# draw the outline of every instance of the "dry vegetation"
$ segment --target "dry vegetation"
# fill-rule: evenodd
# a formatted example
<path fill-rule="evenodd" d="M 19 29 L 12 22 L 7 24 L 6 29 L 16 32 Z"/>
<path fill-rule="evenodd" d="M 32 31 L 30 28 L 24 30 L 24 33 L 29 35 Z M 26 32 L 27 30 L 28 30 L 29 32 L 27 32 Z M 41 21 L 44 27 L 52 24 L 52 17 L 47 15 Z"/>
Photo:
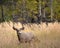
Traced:
<path fill-rule="evenodd" d="M 36 38 L 37 38 L 41 41 L 36 40 L 36 41 L 29 44 L 30 43 L 21 43 L 19 44 L 16 33 L 12 28 L 13 24 L 11 21 L 10 23 L 4 22 L 5 23 L 0 23 L 0 48 L 60 48 L 60 23 L 54 22 L 56 23 L 49 23 L 48 26 L 44 23 L 38 24 L 29 24 L 29 23 L 24 25 L 25 29 L 24 28 L 24 32 L 30 32 L 30 31 L 34 33 L 35 36 L 36 34 Z M 22 27 L 20 23 L 15 23 L 15 26 L 18 28 Z"/>

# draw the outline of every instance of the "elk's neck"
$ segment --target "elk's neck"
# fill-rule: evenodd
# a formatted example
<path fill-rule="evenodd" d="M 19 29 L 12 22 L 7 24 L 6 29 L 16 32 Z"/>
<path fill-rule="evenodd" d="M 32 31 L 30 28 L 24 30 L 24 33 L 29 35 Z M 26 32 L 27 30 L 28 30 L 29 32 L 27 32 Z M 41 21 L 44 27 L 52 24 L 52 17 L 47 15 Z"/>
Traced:
<path fill-rule="evenodd" d="M 19 41 L 20 41 L 20 34 L 18 30 L 17 32 L 17 36 Z"/>

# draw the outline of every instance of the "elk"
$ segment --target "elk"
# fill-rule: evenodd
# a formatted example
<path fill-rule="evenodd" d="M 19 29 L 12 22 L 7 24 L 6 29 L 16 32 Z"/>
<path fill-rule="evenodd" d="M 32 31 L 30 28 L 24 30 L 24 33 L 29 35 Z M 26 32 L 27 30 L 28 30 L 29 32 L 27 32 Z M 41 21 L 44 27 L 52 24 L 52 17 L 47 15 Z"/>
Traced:
<path fill-rule="evenodd" d="M 34 34 L 31 32 L 22 32 L 20 31 L 25 29 L 24 28 L 23 26 L 22 28 L 18 29 L 13 26 L 13 31 L 14 29 L 17 33 L 17 35 L 19 42 L 31 42 L 34 38 Z"/>

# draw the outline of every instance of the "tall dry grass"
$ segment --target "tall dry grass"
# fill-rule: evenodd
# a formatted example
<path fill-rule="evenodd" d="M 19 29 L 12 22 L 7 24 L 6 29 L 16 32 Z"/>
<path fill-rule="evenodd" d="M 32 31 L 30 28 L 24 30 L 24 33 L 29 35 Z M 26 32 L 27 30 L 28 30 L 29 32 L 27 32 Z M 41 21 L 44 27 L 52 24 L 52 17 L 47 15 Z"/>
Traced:
<path fill-rule="evenodd" d="M 29 24 L 24 24 L 25 30 L 24 28 L 23 32 L 33 32 L 36 37 L 37 38 L 41 41 L 35 40 L 37 41 L 30 43 L 32 44 L 26 43 L 20 43 L 19 45 L 19 42 L 17 38 L 16 31 L 15 32 L 12 28 L 13 24 L 12 22 L 7 23 L 9 22 L 3 22 L 5 23 L 0 23 L 0 48 L 60 48 L 60 23 L 57 22 L 53 23 L 48 23 L 48 27 L 45 23 L 38 24 L 34 24 L 28 23 Z M 17 24 L 16 22 L 14 26 L 19 29 L 19 28 L 23 27 L 20 25 L 22 24 L 18 22 Z"/>

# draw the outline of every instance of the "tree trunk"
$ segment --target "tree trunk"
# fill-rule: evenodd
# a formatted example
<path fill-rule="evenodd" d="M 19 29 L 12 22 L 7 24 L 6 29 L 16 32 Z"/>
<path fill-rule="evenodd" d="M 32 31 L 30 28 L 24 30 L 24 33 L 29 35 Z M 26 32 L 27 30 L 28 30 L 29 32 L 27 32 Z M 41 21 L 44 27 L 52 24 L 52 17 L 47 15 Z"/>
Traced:
<path fill-rule="evenodd" d="M 21 14 L 23 14 L 23 18 L 26 19 L 26 0 L 22 0 L 22 9 L 23 13 Z"/>
<path fill-rule="evenodd" d="M 53 0 L 50 0 L 50 4 L 51 12 L 51 22 L 53 19 Z"/>
<path fill-rule="evenodd" d="M 1 4 L 1 19 L 2 23 L 4 20 L 5 22 L 4 15 L 3 4 L 2 6 Z"/>
<path fill-rule="evenodd" d="M 37 19 L 38 17 L 38 22 L 39 24 L 42 20 L 42 18 L 41 14 L 42 16 L 41 7 L 41 0 L 36 0 L 38 4 L 37 5 L 38 14 Z"/>

